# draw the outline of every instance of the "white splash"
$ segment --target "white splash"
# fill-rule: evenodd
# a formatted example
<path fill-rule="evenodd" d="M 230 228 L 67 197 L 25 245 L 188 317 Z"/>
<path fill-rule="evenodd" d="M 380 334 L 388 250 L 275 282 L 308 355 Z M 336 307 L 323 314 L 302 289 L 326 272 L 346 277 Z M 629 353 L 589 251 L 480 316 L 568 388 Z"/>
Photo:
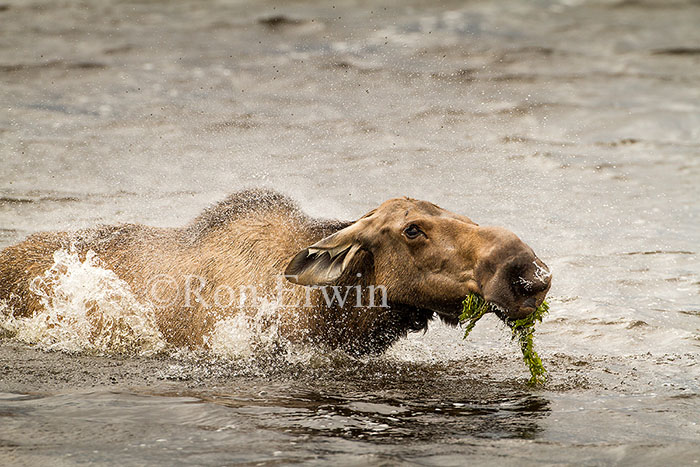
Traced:
<path fill-rule="evenodd" d="M 233 315 L 220 318 L 211 333 L 205 337 L 205 343 L 213 355 L 225 359 L 254 362 L 262 357 L 268 357 L 279 358 L 287 363 L 294 364 L 303 364 L 315 367 L 320 367 L 345 354 L 340 351 L 335 352 L 321 349 L 304 342 L 294 342 L 285 337 L 282 327 L 284 316 L 276 299 L 272 298 L 257 297 L 256 306 L 242 310 Z"/>
<path fill-rule="evenodd" d="M 211 333 L 205 339 L 205 343 L 216 356 L 233 359 L 251 358 L 262 352 L 274 352 L 279 350 L 280 345 L 286 343 L 279 333 L 279 312 L 278 305 L 273 301 L 267 301 L 261 298 L 254 309 L 241 310 L 236 314 L 219 319 Z"/>
<path fill-rule="evenodd" d="M 536 261 L 532 261 L 535 266 L 535 276 L 540 282 L 544 283 L 550 276 L 551 278 L 551 271 L 550 271 L 544 267 L 540 266 Z"/>
<path fill-rule="evenodd" d="M 111 354 L 153 354 L 165 348 L 165 342 L 157 327 L 154 311 L 150 306 L 140 302 L 131 291 L 130 286 L 112 271 L 105 268 L 93 251 L 88 252 L 84 261 L 80 261 L 78 253 L 61 249 L 54 252 L 54 265 L 43 274 L 32 281 L 30 291 L 39 297 L 43 308 L 28 318 L 13 317 L 10 309 L 0 313 L 0 327 L 12 332 L 18 340 L 36 344 L 45 349 L 68 351 L 87 351 Z"/>
<path fill-rule="evenodd" d="M 534 283 L 520 276 L 518 278 L 518 283 L 519 283 L 524 286 L 527 291 L 532 290 Z M 536 277 L 541 281 L 543 280 L 538 277 L 536 272 Z"/>

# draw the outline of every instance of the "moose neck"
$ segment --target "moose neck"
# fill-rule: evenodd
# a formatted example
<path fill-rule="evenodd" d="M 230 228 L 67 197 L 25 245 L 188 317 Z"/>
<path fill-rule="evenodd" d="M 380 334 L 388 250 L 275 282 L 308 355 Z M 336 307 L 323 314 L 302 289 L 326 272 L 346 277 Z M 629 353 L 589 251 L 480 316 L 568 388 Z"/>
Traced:
<path fill-rule="evenodd" d="M 298 312 L 294 318 L 297 337 L 315 346 L 330 349 L 340 349 L 354 355 L 370 354 L 383 352 L 398 339 L 405 336 L 408 332 L 426 329 L 433 312 L 391 303 L 387 298 L 386 289 L 376 283 L 372 272 L 357 277 L 356 273 L 346 275 L 335 285 L 322 287 L 307 286 L 306 292 L 309 300 Z"/>

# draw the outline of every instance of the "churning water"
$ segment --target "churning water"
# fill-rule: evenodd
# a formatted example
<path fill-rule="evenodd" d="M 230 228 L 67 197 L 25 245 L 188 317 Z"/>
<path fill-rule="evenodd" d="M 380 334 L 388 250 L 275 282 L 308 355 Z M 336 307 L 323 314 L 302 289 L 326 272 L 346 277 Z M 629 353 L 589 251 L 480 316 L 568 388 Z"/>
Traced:
<path fill-rule="evenodd" d="M 380 357 L 357 359 L 288 345 L 260 322 L 274 320 L 274 308 L 262 306 L 257 316 L 220 321 L 207 354 L 168 348 L 153 322 L 152 311 L 133 297 L 127 285 L 94 257 L 82 262 L 68 250 L 55 253 L 55 267 L 35 281 L 34 288 L 46 305 L 46 313 L 26 320 L 2 318 L 0 329 L 0 464 L 69 465 L 84 463 L 142 465 L 261 463 L 424 464 L 645 464 L 690 465 L 700 463 L 700 262 L 700 5 L 697 1 L 559 0 L 486 2 L 406 2 L 70 1 L 9 1 L 0 5 L 0 248 L 41 230 L 70 230 L 102 223 L 139 222 L 163 226 L 183 225 L 209 204 L 242 187 L 269 186 L 291 195 L 313 216 L 355 219 L 389 197 L 406 195 L 429 200 L 484 224 L 502 225 L 518 233 L 554 271 L 550 314 L 538 328 L 535 343 L 550 375 L 545 388 L 527 387 L 527 371 L 505 326 L 488 315 L 464 342 L 459 331 L 436 322 L 427 333 L 409 336 Z M 98 302 L 101 316 L 89 313 Z"/>

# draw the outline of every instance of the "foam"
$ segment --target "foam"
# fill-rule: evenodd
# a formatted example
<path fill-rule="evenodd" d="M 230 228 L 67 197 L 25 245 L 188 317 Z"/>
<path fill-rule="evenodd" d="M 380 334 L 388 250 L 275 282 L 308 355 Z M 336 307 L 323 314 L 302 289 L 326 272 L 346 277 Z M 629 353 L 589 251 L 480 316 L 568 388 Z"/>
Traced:
<path fill-rule="evenodd" d="M 51 268 L 33 280 L 30 286 L 30 291 L 38 296 L 43 308 L 28 318 L 14 317 L 7 303 L 2 304 L 5 309 L 0 315 L 0 327 L 14 334 L 16 339 L 25 342 L 35 344 L 44 349 L 74 352 L 83 351 L 101 354 L 132 354 L 147 355 L 157 353 L 166 347 L 165 341 L 158 329 L 153 308 L 137 299 L 129 285 L 113 272 L 105 267 L 93 251 L 87 253 L 82 262 L 76 251 L 56 250 L 53 256 L 54 262 Z"/>

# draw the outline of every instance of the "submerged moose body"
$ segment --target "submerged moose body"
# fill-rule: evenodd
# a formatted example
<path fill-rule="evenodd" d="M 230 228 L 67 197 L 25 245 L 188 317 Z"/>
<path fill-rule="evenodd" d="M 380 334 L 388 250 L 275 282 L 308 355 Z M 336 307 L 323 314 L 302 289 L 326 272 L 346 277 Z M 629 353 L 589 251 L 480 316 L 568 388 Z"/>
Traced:
<path fill-rule="evenodd" d="M 258 296 L 276 301 L 278 331 L 284 338 L 328 348 L 338 348 L 357 354 L 381 351 L 410 331 L 424 330 L 435 316 L 456 325 L 464 297 L 475 292 L 494 305 L 504 317 L 519 318 L 528 315 L 543 301 L 552 280 L 548 269 L 516 235 L 504 228 L 479 226 L 466 217 L 445 210 L 429 202 L 406 198 L 390 199 L 355 222 L 320 220 L 305 215 L 291 199 L 270 190 L 245 190 L 209 208 L 187 226 L 180 228 L 158 228 L 135 224 L 104 226 L 70 233 L 54 232 L 38 233 L 0 252 L 0 299 L 11 305 L 5 308 L 18 317 L 31 316 L 45 306 L 30 284 L 53 265 L 53 253 L 60 249 L 75 251 L 83 258 L 92 250 L 104 266 L 124 280 L 139 299 L 153 304 L 158 327 L 166 340 L 175 346 L 203 347 L 217 320 L 228 315 L 249 312 L 242 300 L 246 291 L 255 290 Z M 240 298 L 221 307 L 222 294 L 241 291 Z"/>

